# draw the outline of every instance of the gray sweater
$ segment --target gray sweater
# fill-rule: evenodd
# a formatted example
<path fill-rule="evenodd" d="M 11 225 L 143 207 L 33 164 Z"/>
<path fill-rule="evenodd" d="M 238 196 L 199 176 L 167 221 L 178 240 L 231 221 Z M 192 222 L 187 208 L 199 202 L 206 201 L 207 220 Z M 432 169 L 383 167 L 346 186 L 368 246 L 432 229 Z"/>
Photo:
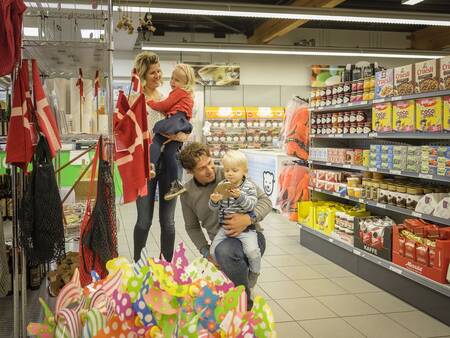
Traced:
<path fill-rule="evenodd" d="M 209 245 L 208 241 L 202 230 L 203 227 L 207 232 L 210 240 L 214 238 L 220 228 L 218 215 L 217 211 L 210 210 L 208 206 L 210 197 L 218 183 L 224 179 L 223 172 L 221 168 L 216 167 L 216 181 L 205 186 L 199 185 L 193 178 L 185 184 L 187 191 L 180 196 L 185 226 L 186 230 L 190 238 L 200 252 L 201 250 Z M 253 211 L 255 212 L 258 223 L 272 210 L 272 204 L 269 198 L 256 184 L 256 195 L 258 199 L 257 203 Z M 262 231 L 259 223 L 255 225 L 257 231 Z"/>

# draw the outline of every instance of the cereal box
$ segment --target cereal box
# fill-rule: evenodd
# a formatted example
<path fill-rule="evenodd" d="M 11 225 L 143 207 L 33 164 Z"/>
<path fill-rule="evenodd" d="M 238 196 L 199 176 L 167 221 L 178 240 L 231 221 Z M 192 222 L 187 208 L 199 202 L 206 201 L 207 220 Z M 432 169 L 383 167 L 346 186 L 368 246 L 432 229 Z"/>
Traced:
<path fill-rule="evenodd" d="M 439 59 L 440 63 L 440 88 L 441 90 L 445 90 L 450 89 L 450 56 L 449 56 Z"/>
<path fill-rule="evenodd" d="M 443 97 L 443 129 L 446 131 L 450 131 L 450 96 L 445 96 L 447 97 Z"/>
<path fill-rule="evenodd" d="M 436 97 L 434 98 L 425 98 L 416 100 L 416 129 L 420 131 L 427 132 L 442 132 L 442 97 Z"/>
<path fill-rule="evenodd" d="M 380 98 L 389 97 L 393 95 L 393 85 L 394 69 L 387 69 L 387 70 L 376 72 L 375 77 L 375 97 L 376 99 Z"/>
<path fill-rule="evenodd" d="M 398 67 L 394 69 L 394 96 L 403 95 L 407 95 L 414 94 L 415 88 L 415 65 L 405 65 L 407 66 Z"/>
<path fill-rule="evenodd" d="M 388 132 L 392 131 L 392 103 L 389 102 L 387 103 L 374 104 L 372 110 L 372 127 L 373 131 L 380 132 Z"/>
<path fill-rule="evenodd" d="M 404 101 L 397 101 L 393 103 L 393 130 L 399 132 L 412 132 L 416 130 L 415 123 L 416 119 L 415 118 L 415 104 L 414 100 L 408 100 Z"/>
<path fill-rule="evenodd" d="M 416 84 L 416 88 L 415 93 L 421 93 L 435 91 L 439 90 L 439 61 L 435 59 L 433 60 L 429 60 L 415 64 Z"/>

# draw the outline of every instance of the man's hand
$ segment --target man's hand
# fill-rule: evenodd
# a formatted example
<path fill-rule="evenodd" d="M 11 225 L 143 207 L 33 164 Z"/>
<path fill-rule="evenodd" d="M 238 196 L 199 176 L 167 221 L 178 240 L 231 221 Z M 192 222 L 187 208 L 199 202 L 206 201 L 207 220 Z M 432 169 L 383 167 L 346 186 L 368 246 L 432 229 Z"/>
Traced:
<path fill-rule="evenodd" d="M 234 188 L 229 190 L 230 196 L 236 199 L 240 197 L 241 193 L 241 192 L 239 188 Z"/>
<path fill-rule="evenodd" d="M 224 222 L 224 226 L 223 226 L 226 231 L 227 236 L 232 237 L 236 237 L 245 230 L 248 226 L 252 224 L 250 217 L 248 214 L 239 214 L 235 213 L 237 214 L 226 215 L 225 218 Z"/>
<path fill-rule="evenodd" d="M 214 193 L 210 195 L 210 198 L 213 203 L 217 203 L 221 200 L 223 199 L 223 195 L 222 195 L 218 193 Z"/>

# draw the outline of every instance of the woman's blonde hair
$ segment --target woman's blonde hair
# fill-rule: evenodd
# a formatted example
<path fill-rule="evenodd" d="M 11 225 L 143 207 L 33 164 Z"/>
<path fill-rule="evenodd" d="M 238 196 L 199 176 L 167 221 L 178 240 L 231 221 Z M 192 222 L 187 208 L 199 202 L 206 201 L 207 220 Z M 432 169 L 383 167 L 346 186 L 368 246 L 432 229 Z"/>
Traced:
<path fill-rule="evenodd" d="M 136 57 L 134 63 L 134 67 L 140 79 L 141 79 L 142 87 L 145 87 L 146 81 L 146 75 L 148 71 L 151 66 L 159 63 L 160 62 L 159 57 L 158 55 L 152 52 L 148 51 L 146 51 L 139 53 Z"/>
<path fill-rule="evenodd" d="M 248 170 L 248 162 L 246 156 L 243 152 L 236 150 L 231 150 L 226 152 L 222 159 L 222 164 L 225 166 L 236 166 L 244 169 L 245 172 L 249 171 Z"/>
<path fill-rule="evenodd" d="M 195 82 L 195 74 L 193 69 L 190 65 L 181 63 L 175 66 L 174 71 L 179 70 L 183 72 L 186 76 L 187 82 L 183 89 L 190 93 L 192 97 L 194 94 L 196 80 Z"/>

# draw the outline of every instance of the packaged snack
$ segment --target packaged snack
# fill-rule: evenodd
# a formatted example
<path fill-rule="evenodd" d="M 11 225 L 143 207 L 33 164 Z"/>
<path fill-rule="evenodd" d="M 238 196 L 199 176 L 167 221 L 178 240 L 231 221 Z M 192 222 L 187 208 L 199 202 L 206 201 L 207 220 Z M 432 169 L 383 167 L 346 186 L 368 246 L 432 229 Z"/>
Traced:
<path fill-rule="evenodd" d="M 392 103 L 388 102 L 389 103 L 381 103 L 373 105 L 372 112 L 372 127 L 373 131 L 380 132 L 388 132 L 392 131 Z"/>
<path fill-rule="evenodd" d="M 425 98 L 416 100 L 416 129 L 420 131 L 427 132 L 441 132 L 443 128 L 442 127 L 442 97 L 436 97 L 434 98 Z"/>
<path fill-rule="evenodd" d="M 448 56 L 440 59 L 440 88 L 441 90 L 445 90 L 450 89 L 450 56 Z"/>
<path fill-rule="evenodd" d="M 376 99 L 380 98 L 389 97 L 393 95 L 393 83 L 394 69 L 387 69 L 387 70 L 376 72 L 375 77 L 375 97 Z"/>
<path fill-rule="evenodd" d="M 415 65 L 405 65 L 407 66 L 397 67 L 394 70 L 394 96 L 401 95 L 407 95 L 414 94 L 415 86 Z"/>
<path fill-rule="evenodd" d="M 445 96 L 447 97 L 443 97 L 443 129 L 446 131 L 450 131 L 450 96 Z M 450 73 L 450 68 L 449 71 Z"/>
<path fill-rule="evenodd" d="M 433 59 L 434 60 L 429 60 L 415 64 L 416 84 L 416 88 L 415 93 L 421 93 L 435 91 L 439 90 L 439 60 Z"/>
<path fill-rule="evenodd" d="M 415 118 L 415 104 L 414 100 L 408 100 L 404 101 L 397 101 L 393 103 L 393 130 L 399 132 L 412 132 L 416 130 L 415 123 L 416 119 Z"/>

